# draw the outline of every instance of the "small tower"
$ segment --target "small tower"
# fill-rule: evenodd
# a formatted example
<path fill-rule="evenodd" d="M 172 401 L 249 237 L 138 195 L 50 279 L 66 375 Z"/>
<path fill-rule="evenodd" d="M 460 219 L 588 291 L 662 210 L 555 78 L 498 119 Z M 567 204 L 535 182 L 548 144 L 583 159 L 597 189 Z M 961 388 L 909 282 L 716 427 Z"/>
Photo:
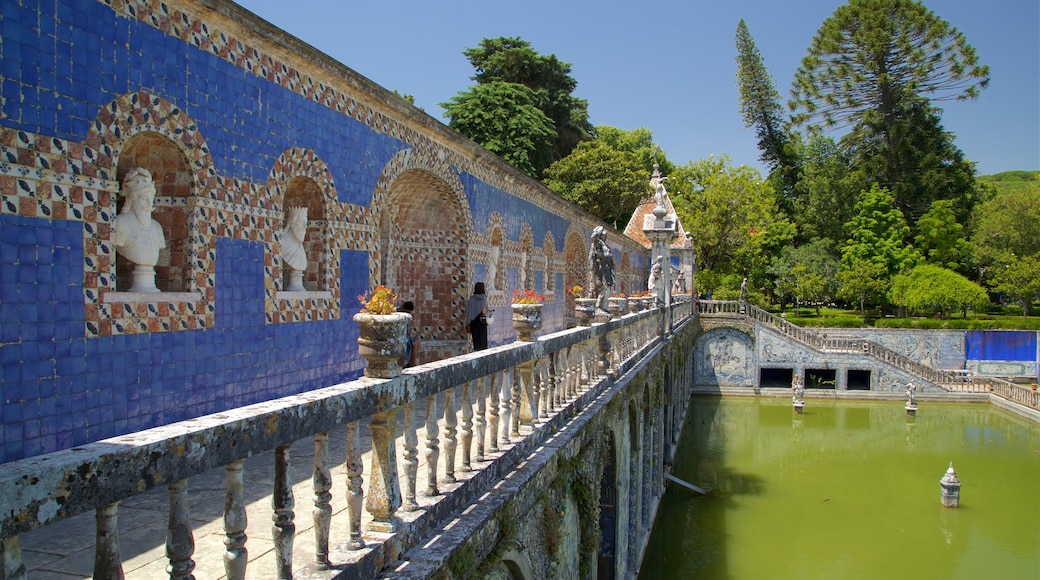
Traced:
<path fill-rule="evenodd" d="M 945 474 L 941 480 L 941 502 L 944 507 L 959 507 L 960 482 L 953 467 L 951 462 Z"/>

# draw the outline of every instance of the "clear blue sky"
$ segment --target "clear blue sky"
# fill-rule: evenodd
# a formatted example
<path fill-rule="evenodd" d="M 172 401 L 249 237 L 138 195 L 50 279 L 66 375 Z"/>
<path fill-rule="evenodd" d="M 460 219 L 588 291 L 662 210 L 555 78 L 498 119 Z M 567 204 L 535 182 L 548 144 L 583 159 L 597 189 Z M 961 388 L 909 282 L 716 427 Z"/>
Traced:
<path fill-rule="evenodd" d="M 572 63 L 572 75 L 579 83 L 575 95 L 588 100 L 591 123 L 627 129 L 648 128 L 673 162 L 679 164 L 726 153 L 737 163 L 760 167 L 754 130 L 744 128 L 737 107 L 735 30 L 743 17 L 785 103 L 794 73 L 821 23 L 845 2 L 838 0 L 744 0 L 701 2 L 678 0 L 643 2 L 612 0 L 443 1 L 403 0 L 239 0 L 241 5 L 387 89 L 413 95 L 417 106 L 444 122 L 442 103 L 472 85 L 473 68 L 461 53 L 485 37 L 520 36 L 538 52 Z M 1040 169 L 1040 3 L 1036 0 L 928 0 L 926 6 L 964 33 L 984 64 L 991 66 L 991 84 L 976 101 L 943 103 L 943 125 L 981 174 Z"/>

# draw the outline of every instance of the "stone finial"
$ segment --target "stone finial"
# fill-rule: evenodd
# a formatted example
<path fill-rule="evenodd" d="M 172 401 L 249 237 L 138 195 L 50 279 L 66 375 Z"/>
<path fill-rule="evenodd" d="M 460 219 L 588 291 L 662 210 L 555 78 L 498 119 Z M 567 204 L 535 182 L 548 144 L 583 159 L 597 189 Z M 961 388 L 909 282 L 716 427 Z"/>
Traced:
<path fill-rule="evenodd" d="M 952 465 L 952 460 L 947 470 L 941 481 L 941 502 L 944 507 L 959 507 L 959 495 L 961 484 Z"/>

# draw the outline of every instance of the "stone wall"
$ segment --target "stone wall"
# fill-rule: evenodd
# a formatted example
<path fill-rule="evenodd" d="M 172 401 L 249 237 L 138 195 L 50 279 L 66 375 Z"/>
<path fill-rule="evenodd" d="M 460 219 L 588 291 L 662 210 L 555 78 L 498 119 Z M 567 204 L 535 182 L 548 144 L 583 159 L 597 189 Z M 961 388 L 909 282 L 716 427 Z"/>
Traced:
<path fill-rule="evenodd" d="M 0 5 L 3 39 L 0 87 L 0 348 L 3 400 L 0 463 L 357 378 L 364 365 L 355 349 L 357 296 L 384 282 L 416 304 L 416 325 L 426 359 L 465 352 L 468 344 L 460 314 L 474 282 L 494 278 L 490 304 L 506 315 L 511 290 L 525 285 L 546 294 L 546 331 L 563 328 L 572 309 L 563 289 L 583 280 L 588 234 L 598 222 L 403 100 L 232 3 L 219 0 L 158 2 L 118 0 L 67 2 L 46 0 L 30 6 L 8 1 Z M 143 298 L 127 291 L 129 265 L 114 250 L 111 225 L 122 206 L 119 181 L 133 167 L 149 168 L 158 186 L 154 216 L 168 241 L 156 268 L 160 294 Z M 285 292 L 280 238 L 288 206 L 308 207 L 306 292 Z M 629 264 L 628 277 L 645 280 L 646 250 L 611 229 L 610 240 L 618 264 Z M 493 344 L 515 339 L 507 316 L 499 315 L 489 333 Z"/>

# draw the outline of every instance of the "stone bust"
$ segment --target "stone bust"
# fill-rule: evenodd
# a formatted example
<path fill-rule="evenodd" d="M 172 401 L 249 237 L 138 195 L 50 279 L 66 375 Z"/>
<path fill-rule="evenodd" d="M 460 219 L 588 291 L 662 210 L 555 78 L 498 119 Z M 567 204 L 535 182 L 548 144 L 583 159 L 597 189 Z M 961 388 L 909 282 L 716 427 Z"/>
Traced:
<path fill-rule="evenodd" d="M 154 267 L 158 261 L 160 250 L 167 247 L 162 227 L 152 216 L 156 191 L 151 175 L 146 169 L 136 168 L 127 173 L 122 183 L 121 192 L 125 199 L 120 212 L 114 223 L 112 238 L 117 253 L 135 264 L 131 292 L 159 292 L 155 285 Z"/>
<path fill-rule="evenodd" d="M 289 280 L 285 290 L 292 292 L 305 291 L 302 281 L 302 277 L 307 268 L 308 262 L 305 248 L 303 244 L 307 231 L 307 207 L 290 207 L 284 228 L 281 233 L 281 257 L 284 264 L 289 273 Z"/>

